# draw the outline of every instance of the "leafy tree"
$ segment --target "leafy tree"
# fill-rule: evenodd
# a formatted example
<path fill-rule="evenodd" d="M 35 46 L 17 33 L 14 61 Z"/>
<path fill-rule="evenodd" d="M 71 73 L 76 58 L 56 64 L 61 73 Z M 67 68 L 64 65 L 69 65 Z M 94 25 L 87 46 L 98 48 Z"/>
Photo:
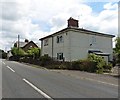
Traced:
<path fill-rule="evenodd" d="M 5 52 L 3 52 L 5 51 L 0 49 L 0 58 L 6 59 L 5 58 L 7 57 L 7 53 Z"/>
<path fill-rule="evenodd" d="M 116 40 L 116 44 L 114 49 L 115 53 L 117 56 L 117 62 L 120 62 L 120 37 L 117 37 Z"/>
<path fill-rule="evenodd" d="M 26 54 L 24 50 L 20 48 L 18 49 L 17 47 L 13 47 L 11 50 L 11 51 L 14 57 L 15 56 L 24 56 Z"/>
<path fill-rule="evenodd" d="M 29 56 L 33 56 L 34 59 L 35 57 L 35 59 L 40 57 L 40 48 L 35 48 L 37 47 L 33 48 L 30 48 L 27 52 L 27 53 Z"/>

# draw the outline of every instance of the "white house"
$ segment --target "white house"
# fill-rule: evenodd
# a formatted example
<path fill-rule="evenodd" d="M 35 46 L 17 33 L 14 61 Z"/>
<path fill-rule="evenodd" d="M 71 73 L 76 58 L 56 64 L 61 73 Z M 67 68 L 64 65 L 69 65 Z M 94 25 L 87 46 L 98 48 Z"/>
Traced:
<path fill-rule="evenodd" d="M 114 35 L 112 35 L 96 32 L 88 30 L 81 28 L 78 27 L 78 20 L 76 20 L 70 17 L 68 20 L 68 27 L 55 33 L 40 39 L 41 41 L 41 55 L 48 55 L 53 58 L 58 60 L 73 61 L 81 59 L 83 59 L 87 58 L 88 54 L 91 53 L 95 53 L 95 54 L 103 56 L 107 61 L 112 61 L 113 52 L 112 47 L 112 37 L 113 39 Z"/>

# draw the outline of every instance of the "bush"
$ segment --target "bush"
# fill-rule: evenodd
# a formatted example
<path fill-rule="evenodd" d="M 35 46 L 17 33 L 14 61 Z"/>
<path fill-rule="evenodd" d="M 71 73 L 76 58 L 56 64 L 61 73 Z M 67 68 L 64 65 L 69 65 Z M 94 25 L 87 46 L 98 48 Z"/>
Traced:
<path fill-rule="evenodd" d="M 95 72 L 97 64 L 96 62 L 88 60 L 88 59 L 84 60 L 81 60 L 81 66 L 82 70 L 89 72 Z"/>
<path fill-rule="evenodd" d="M 68 67 L 68 69 L 75 70 L 85 71 L 90 72 L 95 72 L 96 66 L 96 62 L 91 61 L 87 59 L 85 60 L 83 60 L 73 61 L 70 67 Z"/>
<path fill-rule="evenodd" d="M 67 69 L 67 67 L 63 64 L 57 65 L 59 64 L 54 65 L 53 64 L 45 66 L 46 68 L 51 69 Z"/>
<path fill-rule="evenodd" d="M 104 71 L 105 72 L 111 72 L 112 66 L 113 68 L 112 63 L 109 63 L 107 64 L 104 66 L 103 65 Z"/>
<path fill-rule="evenodd" d="M 40 65 L 42 66 L 49 65 L 50 61 L 52 61 L 52 58 L 47 55 L 43 55 L 45 56 L 41 56 L 40 59 Z"/>
<path fill-rule="evenodd" d="M 103 56 L 99 56 L 94 54 L 89 54 L 88 57 L 89 60 L 92 61 L 96 62 L 97 64 L 96 69 L 96 73 L 103 73 L 104 68 L 102 67 L 106 66 L 106 61 L 101 57 Z"/>
<path fill-rule="evenodd" d="M 68 69 L 73 70 L 80 70 L 80 63 L 82 62 L 78 61 L 73 61 L 68 68 Z"/>

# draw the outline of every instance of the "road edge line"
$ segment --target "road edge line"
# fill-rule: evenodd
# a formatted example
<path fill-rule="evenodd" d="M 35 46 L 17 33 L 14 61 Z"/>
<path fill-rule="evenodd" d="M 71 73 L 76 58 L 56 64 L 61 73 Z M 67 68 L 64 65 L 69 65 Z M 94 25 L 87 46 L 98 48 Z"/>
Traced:
<path fill-rule="evenodd" d="M 25 82 L 33 88 L 39 93 L 43 96 L 48 99 L 53 100 L 53 99 L 41 90 L 30 82 L 24 78 L 23 79 L 24 83 Z"/>

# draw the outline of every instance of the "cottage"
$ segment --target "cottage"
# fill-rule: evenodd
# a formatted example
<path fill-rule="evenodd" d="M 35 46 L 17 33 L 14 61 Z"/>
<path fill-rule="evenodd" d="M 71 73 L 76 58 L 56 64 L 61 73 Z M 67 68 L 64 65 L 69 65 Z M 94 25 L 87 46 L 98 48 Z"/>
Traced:
<path fill-rule="evenodd" d="M 57 32 L 48 36 L 44 37 L 40 39 L 41 41 L 41 52 L 42 56 L 44 55 L 48 55 L 54 59 L 58 60 L 73 61 L 81 59 L 86 59 L 89 53 L 94 53 L 94 54 L 103 56 L 106 61 L 112 61 L 113 57 L 112 43 L 112 39 L 114 36 L 115 35 L 111 35 L 97 32 L 89 30 L 83 29 L 84 28 L 79 28 L 78 24 L 78 20 L 76 20 L 70 17 L 68 20 L 68 27 Z"/>
<path fill-rule="evenodd" d="M 29 42 L 29 40 L 25 39 L 25 41 L 23 42 L 20 41 L 19 43 L 19 47 L 25 51 L 30 50 L 28 49 L 33 48 L 37 47 L 38 48 L 37 44 L 36 44 L 32 41 Z M 12 54 L 10 49 L 7 53 L 7 59 L 8 59 L 14 55 Z M 17 40 L 14 44 L 14 47 L 18 47 L 18 42 Z"/>
<path fill-rule="evenodd" d="M 20 40 L 19 45 L 19 47 L 25 51 L 29 50 L 31 48 L 36 48 L 34 47 L 38 48 L 38 46 L 32 41 L 30 41 L 26 39 L 24 40 L 26 41 L 22 42 Z M 14 45 L 14 47 L 18 47 L 18 43 L 17 41 Z"/>

